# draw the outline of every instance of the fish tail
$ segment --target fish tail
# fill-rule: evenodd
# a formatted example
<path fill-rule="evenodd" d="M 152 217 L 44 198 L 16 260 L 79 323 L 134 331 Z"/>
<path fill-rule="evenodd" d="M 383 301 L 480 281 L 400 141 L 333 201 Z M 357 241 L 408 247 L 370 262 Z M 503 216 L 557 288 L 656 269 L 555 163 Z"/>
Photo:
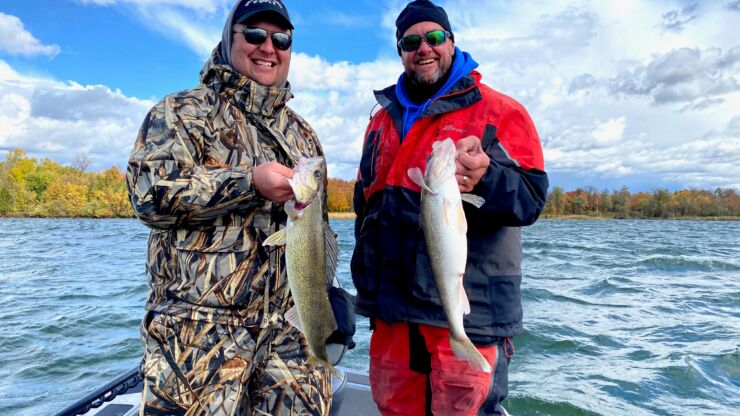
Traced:
<path fill-rule="evenodd" d="M 456 357 L 467 360 L 473 368 L 487 373 L 491 373 L 491 366 L 485 358 L 470 340 L 467 338 L 460 340 L 455 339 L 451 335 L 450 340 L 451 348 Z"/>
<path fill-rule="evenodd" d="M 330 371 L 332 375 L 337 376 L 339 376 L 338 372 L 335 369 L 331 363 L 327 360 L 322 359 L 314 356 L 309 356 L 307 362 L 312 365 L 316 365 L 326 367 Z"/>

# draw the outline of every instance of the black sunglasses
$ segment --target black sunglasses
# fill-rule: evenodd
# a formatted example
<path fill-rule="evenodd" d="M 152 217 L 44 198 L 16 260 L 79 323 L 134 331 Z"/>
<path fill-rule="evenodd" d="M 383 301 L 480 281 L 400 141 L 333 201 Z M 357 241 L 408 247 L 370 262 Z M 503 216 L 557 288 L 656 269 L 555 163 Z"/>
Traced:
<path fill-rule="evenodd" d="M 423 35 L 411 35 L 403 37 L 398 41 L 397 46 L 402 50 L 406 52 L 410 52 L 418 50 L 420 47 L 423 40 L 430 46 L 437 46 L 445 43 L 450 35 L 451 36 L 449 32 L 442 30 L 435 30 L 426 33 Z"/>
<path fill-rule="evenodd" d="M 289 49 L 292 44 L 292 38 L 290 34 L 282 32 L 269 32 L 264 29 L 256 27 L 248 27 L 238 32 L 243 33 L 247 42 L 254 45 L 260 45 L 266 41 L 268 34 L 270 35 L 273 45 L 276 49 L 284 51 Z"/>

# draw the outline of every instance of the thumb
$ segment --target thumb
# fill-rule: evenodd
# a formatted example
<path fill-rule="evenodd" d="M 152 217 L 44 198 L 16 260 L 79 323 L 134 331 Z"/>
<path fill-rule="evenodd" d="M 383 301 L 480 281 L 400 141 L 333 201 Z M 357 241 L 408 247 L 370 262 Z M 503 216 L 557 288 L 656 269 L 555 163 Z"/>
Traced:
<path fill-rule="evenodd" d="M 272 167 L 272 171 L 285 177 L 289 179 L 291 179 L 292 178 L 294 173 L 293 169 L 278 163 L 275 163 Z"/>
<path fill-rule="evenodd" d="M 482 152 L 481 141 L 475 136 L 469 136 L 462 139 L 457 142 L 457 146 L 458 153 L 467 153 L 473 155 Z"/>

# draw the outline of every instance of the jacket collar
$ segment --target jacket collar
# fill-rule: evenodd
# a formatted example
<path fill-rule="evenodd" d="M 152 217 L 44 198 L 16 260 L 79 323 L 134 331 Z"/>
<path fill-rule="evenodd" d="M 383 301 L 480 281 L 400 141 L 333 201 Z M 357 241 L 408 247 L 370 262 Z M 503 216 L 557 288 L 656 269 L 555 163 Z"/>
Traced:
<path fill-rule="evenodd" d="M 469 74 L 462 78 L 457 83 L 453 84 L 447 93 L 433 101 L 427 108 L 421 116 L 426 117 L 453 111 L 472 105 L 481 100 L 481 96 L 478 86 L 482 77 L 480 73 L 474 70 Z M 396 95 L 396 87 L 393 85 L 381 90 L 374 91 L 377 102 L 390 114 L 397 128 L 402 121 L 403 109 Z"/>
<path fill-rule="evenodd" d="M 222 63 L 217 48 L 201 70 L 201 83 L 211 88 L 224 97 L 234 105 L 248 114 L 252 114 L 258 117 L 272 118 L 280 111 L 285 108 L 286 104 L 293 96 L 290 90 L 290 84 L 286 82 L 285 87 L 281 88 L 263 86 L 244 76 L 230 66 Z"/>

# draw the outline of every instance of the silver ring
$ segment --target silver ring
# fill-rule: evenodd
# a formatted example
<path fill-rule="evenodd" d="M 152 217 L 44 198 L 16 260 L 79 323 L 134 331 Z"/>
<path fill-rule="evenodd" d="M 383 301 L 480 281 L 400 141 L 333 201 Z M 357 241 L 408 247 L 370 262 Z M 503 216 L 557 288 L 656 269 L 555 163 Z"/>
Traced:
<path fill-rule="evenodd" d="M 462 180 L 462 184 L 465 185 L 468 183 L 469 179 L 470 178 L 466 175 L 463 175 Z"/>

